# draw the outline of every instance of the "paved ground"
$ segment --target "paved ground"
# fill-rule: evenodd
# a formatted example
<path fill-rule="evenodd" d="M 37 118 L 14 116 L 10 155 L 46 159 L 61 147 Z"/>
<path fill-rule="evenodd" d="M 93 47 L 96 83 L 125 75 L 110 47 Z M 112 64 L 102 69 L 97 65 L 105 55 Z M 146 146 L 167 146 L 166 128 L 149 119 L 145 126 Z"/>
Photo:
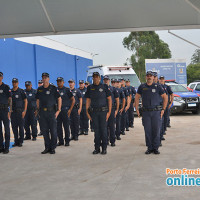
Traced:
<path fill-rule="evenodd" d="M 147 200 L 168 199 L 172 200 L 195 199 L 199 199 L 200 191 L 198 187 L 168 187 L 165 183 L 166 178 L 165 171 L 166 167 L 173 168 L 196 168 L 200 167 L 200 116 L 196 116 L 191 114 L 172 116 L 171 121 L 172 128 L 168 129 L 166 139 L 163 143 L 163 147 L 160 148 L 161 155 L 144 155 L 146 149 L 144 141 L 144 132 L 141 123 L 141 119 L 136 118 L 135 123 L 135 128 L 130 131 L 118 142 L 116 147 L 108 147 L 108 155 L 92 155 L 93 145 L 93 134 L 91 133 L 87 136 L 81 136 L 79 142 L 71 142 L 71 147 L 58 147 L 55 155 L 41 155 L 40 153 L 43 149 L 43 140 L 41 137 L 37 142 L 29 141 L 25 142 L 22 148 L 17 147 L 11 149 L 10 154 L 6 155 L 0 154 L 0 199 L 3 200 L 47 200 L 79 200 L 140 200 L 149 199 Z"/>

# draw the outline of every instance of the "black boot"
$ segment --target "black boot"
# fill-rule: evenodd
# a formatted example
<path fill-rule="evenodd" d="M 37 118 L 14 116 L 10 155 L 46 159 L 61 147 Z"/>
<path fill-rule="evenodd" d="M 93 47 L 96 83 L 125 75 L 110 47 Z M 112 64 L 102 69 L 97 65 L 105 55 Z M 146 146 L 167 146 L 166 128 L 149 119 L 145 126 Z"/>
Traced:
<path fill-rule="evenodd" d="M 105 149 L 103 149 L 101 153 L 103 155 L 107 154 L 107 150 Z"/>
<path fill-rule="evenodd" d="M 41 154 L 45 154 L 50 153 L 50 150 L 49 149 L 45 149 L 45 150 L 41 152 Z"/>
<path fill-rule="evenodd" d="M 100 149 L 95 149 L 93 152 L 93 154 L 99 154 L 100 153 Z"/>

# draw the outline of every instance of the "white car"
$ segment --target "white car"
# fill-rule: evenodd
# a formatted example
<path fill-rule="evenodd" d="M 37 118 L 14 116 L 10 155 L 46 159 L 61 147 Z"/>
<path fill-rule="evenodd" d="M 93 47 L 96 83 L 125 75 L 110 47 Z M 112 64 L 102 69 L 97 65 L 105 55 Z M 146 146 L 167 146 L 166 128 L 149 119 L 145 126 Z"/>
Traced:
<path fill-rule="evenodd" d="M 200 81 L 196 81 L 194 82 L 193 82 L 188 85 L 188 89 L 190 90 L 190 89 L 195 93 L 200 94 Z"/>

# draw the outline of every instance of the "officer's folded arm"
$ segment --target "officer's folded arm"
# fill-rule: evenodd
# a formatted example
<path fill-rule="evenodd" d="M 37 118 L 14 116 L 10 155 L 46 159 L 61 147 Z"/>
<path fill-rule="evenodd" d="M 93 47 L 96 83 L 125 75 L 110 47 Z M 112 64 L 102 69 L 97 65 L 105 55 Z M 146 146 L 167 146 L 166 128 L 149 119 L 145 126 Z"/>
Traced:
<path fill-rule="evenodd" d="M 90 98 L 86 98 L 86 112 L 88 119 L 90 119 L 92 122 L 92 119 L 88 111 L 89 108 L 91 103 L 91 99 Z"/>
<path fill-rule="evenodd" d="M 140 94 L 136 93 L 135 98 L 135 107 L 138 117 L 140 117 L 139 108 L 138 110 L 139 106 L 139 100 L 141 96 Z"/>

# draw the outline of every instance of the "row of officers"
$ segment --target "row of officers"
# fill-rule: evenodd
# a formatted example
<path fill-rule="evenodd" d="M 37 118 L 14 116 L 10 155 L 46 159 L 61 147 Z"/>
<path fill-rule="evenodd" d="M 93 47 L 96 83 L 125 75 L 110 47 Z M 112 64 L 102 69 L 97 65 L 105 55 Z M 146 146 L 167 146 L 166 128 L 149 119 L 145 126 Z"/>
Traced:
<path fill-rule="evenodd" d="M 134 118 L 134 100 L 136 92 L 135 88 L 131 86 L 129 80 L 119 79 L 112 79 L 110 87 L 110 76 L 104 76 L 104 84 L 101 83 L 101 75 L 97 72 L 93 72 L 93 84 L 86 83 L 82 80 L 79 81 L 79 88 L 75 89 L 75 83 L 72 79 L 68 81 L 70 89 L 64 86 L 64 80 L 61 76 L 57 78 L 57 87 L 49 82 L 50 78 L 48 73 L 42 73 L 42 80 L 38 82 L 38 89 L 34 90 L 30 81 L 25 82 L 25 90 L 18 87 L 18 79 L 13 77 L 12 82 L 13 88 L 10 90 L 9 86 L 3 83 L 3 73 L 0 71 L 0 152 L 5 154 L 9 153 L 10 139 L 10 120 L 14 136 L 14 142 L 13 147 L 17 146 L 22 148 L 24 140 L 30 140 L 32 135 L 32 140 L 35 141 L 38 134 L 37 125 L 37 121 L 39 122 L 41 134 L 44 138 L 45 149 L 40 153 L 44 154 L 48 153 L 55 154 L 56 147 L 62 145 L 69 146 L 71 140 L 78 140 L 79 135 L 88 135 L 89 119 L 91 128 L 94 132 L 94 138 L 95 148 L 92 154 L 96 154 L 100 153 L 107 154 L 107 145 L 115 146 L 115 140 L 121 140 L 120 134 L 125 135 L 125 130 L 129 132 L 129 127 L 133 128 Z M 2 121 L 4 126 L 5 137 L 3 137 Z M 24 135 L 24 128 L 25 130 L 25 138 Z M 64 127 L 64 136 L 63 134 Z M 71 138 L 70 136 L 71 129 Z"/>

